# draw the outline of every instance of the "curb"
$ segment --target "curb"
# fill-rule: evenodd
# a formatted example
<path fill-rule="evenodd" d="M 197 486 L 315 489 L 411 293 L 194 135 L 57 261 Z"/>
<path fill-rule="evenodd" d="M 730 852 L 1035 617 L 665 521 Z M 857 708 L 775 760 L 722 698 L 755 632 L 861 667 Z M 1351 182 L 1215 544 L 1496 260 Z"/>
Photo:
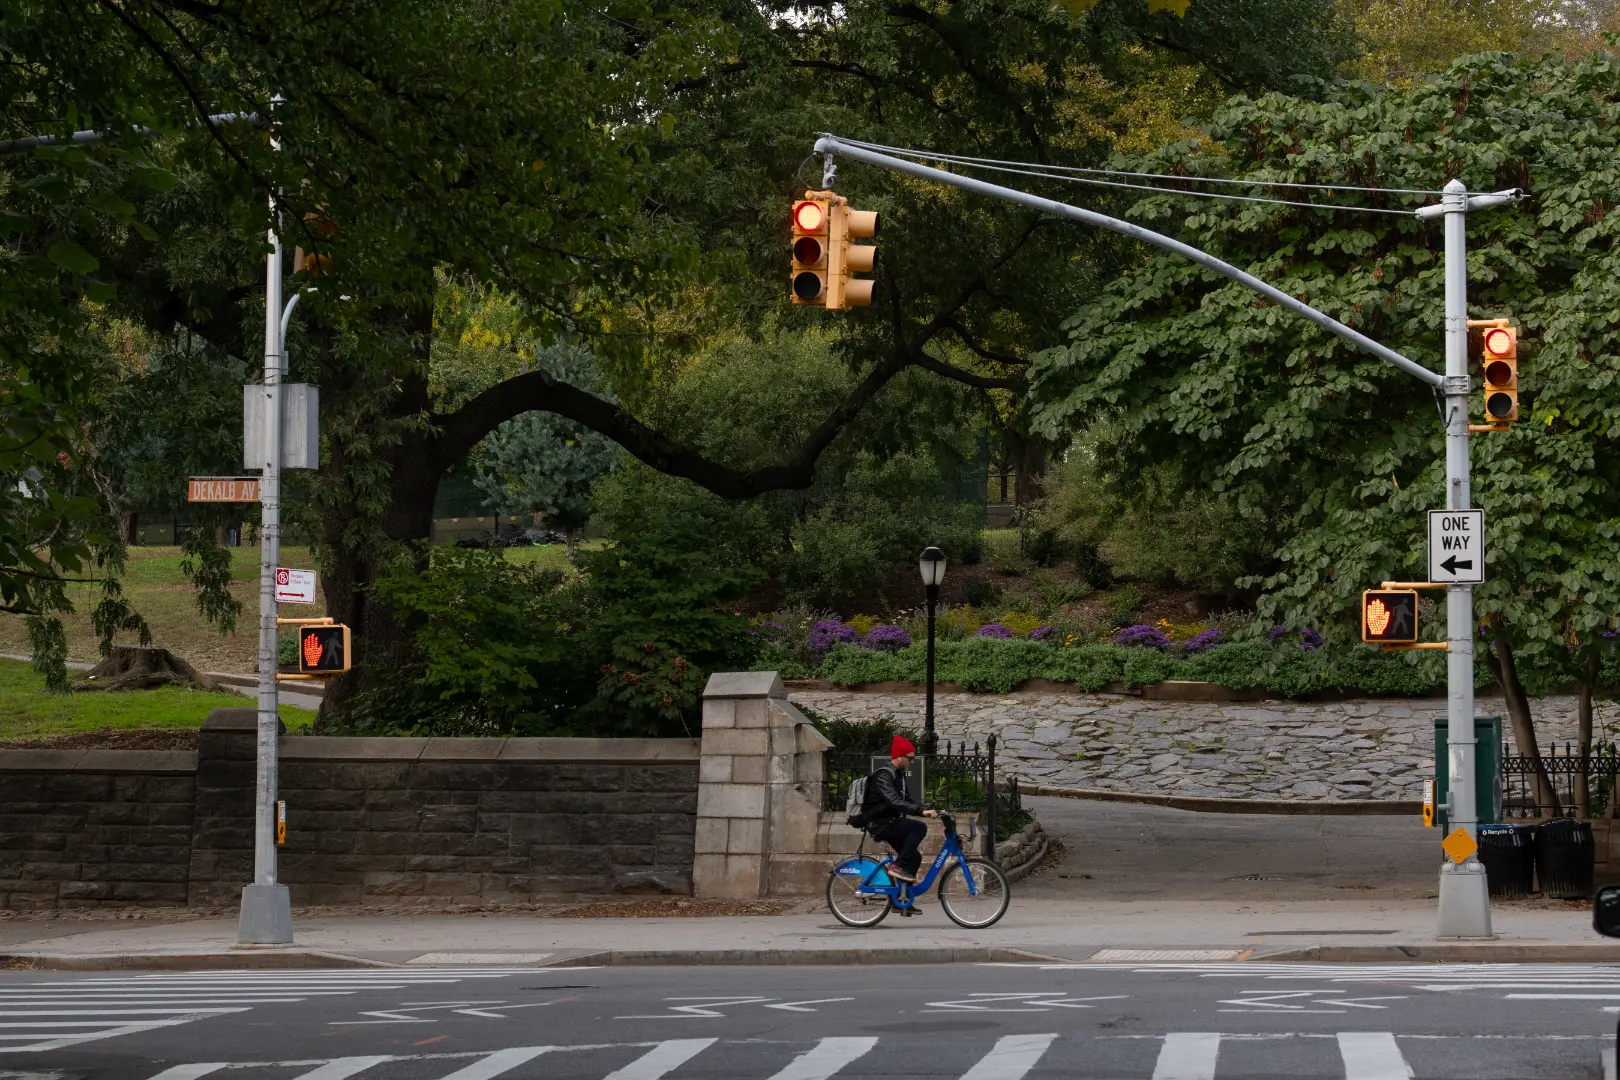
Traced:
<path fill-rule="evenodd" d="M 160 971 L 251 970 L 279 970 L 325 968 L 392 968 L 398 965 L 335 952 L 267 946 L 206 953 L 41 954 L 23 953 L 0 954 L 0 968 L 75 971 L 155 970 Z"/>
<path fill-rule="evenodd" d="M 1352 800 L 1292 800 L 1162 795 L 1094 789 L 1060 787 L 1019 781 L 1021 794 L 1101 801 L 1158 805 L 1190 811 L 1247 814 L 1342 815 L 1360 816 L 1375 815 L 1401 816 L 1421 814 L 1421 803 L 1416 801 Z"/>
<path fill-rule="evenodd" d="M 730 950 L 616 950 L 586 953 L 560 959 L 543 967 L 716 965 L 723 966 L 825 966 L 972 963 L 1068 963 L 1064 958 L 1027 950 L 992 946 L 947 948 L 899 947 Z"/>
<path fill-rule="evenodd" d="M 1416 945 L 1321 945 L 1263 953 L 1257 952 L 1246 959 L 1267 962 L 1385 963 L 1508 962 L 1559 963 L 1567 962 L 1608 963 L 1620 961 L 1620 944 L 1598 943 L 1590 945 L 1564 944 L 1494 944 L 1487 942 L 1459 942 Z"/>

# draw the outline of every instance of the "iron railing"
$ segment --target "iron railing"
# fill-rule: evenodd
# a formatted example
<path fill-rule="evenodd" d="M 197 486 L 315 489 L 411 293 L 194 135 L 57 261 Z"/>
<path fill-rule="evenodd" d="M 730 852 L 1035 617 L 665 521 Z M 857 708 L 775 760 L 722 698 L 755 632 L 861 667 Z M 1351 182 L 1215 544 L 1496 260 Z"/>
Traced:
<path fill-rule="evenodd" d="M 1586 818 L 1607 817 L 1614 800 L 1617 776 L 1620 772 L 1620 748 L 1613 742 L 1585 748 L 1573 743 L 1551 744 L 1545 753 L 1536 756 L 1507 753 L 1502 760 L 1502 815 L 1504 819 L 1515 818 L 1567 817 Z"/>
<path fill-rule="evenodd" d="M 996 821 L 1012 822 L 1022 819 L 1021 794 L 1016 777 L 999 777 L 996 772 L 995 756 L 996 738 L 993 734 L 983 744 L 945 741 L 935 753 L 919 755 L 924 787 L 919 800 L 926 806 L 954 813 L 979 812 L 987 841 L 987 849 L 993 850 Z M 888 758 L 882 751 L 830 750 L 824 755 L 825 809 L 842 811 L 846 804 L 851 783 L 868 775 Z"/>

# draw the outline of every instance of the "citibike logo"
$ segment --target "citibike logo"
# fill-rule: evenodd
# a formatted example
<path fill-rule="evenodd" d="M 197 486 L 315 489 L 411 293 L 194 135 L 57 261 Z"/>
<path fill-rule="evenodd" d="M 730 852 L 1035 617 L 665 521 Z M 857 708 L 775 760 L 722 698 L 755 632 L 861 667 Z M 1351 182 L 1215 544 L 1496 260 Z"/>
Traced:
<path fill-rule="evenodd" d="M 839 876 L 848 876 L 865 877 L 869 871 L 869 867 L 860 865 L 853 866 L 840 866 L 836 871 Z"/>

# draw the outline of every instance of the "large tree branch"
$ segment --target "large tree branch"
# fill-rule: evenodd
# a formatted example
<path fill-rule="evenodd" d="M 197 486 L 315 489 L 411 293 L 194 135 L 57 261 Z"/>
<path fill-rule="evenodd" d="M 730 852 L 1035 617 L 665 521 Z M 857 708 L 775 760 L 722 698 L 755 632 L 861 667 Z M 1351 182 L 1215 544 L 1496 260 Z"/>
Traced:
<path fill-rule="evenodd" d="M 958 320 L 953 319 L 948 322 L 948 327 L 967 348 L 984 359 L 1009 366 L 1027 366 L 1029 362 L 1016 356 L 989 348 L 977 340 Z"/>
<path fill-rule="evenodd" d="M 725 466 L 670 440 L 623 409 L 540 371 L 513 377 L 479 395 L 456 412 L 440 419 L 440 434 L 435 447 L 437 472 L 448 468 L 501 423 L 532 410 L 566 417 L 618 443 L 629 453 L 660 472 L 688 479 L 726 499 L 748 499 L 773 490 L 801 490 L 812 485 L 819 456 L 877 393 L 915 358 L 891 359 L 875 367 L 817 427 L 786 462 L 744 472 Z"/>
<path fill-rule="evenodd" d="M 981 376 L 961 369 L 923 353 L 918 352 L 910 361 L 911 366 L 915 366 L 971 387 L 984 390 L 1001 389 L 1020 391 L 1027 389 L 1027 385 L 1021 378 L 1011 377 L 1004 378 Z"/>

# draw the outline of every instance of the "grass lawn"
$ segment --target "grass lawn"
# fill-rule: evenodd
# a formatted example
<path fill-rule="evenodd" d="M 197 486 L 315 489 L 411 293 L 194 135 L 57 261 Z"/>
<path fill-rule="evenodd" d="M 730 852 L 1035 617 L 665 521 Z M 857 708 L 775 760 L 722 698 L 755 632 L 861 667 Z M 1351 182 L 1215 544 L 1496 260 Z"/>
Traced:
<path fill-rule="evenodd" d="M 232 594 L 244 604 L 234 633 L 225 636 L 206 624 L 196 607 L 195 592 L 181 572 L 179 548 L 171 546 L 130 547 L 124 580 L 125 594 L 150 625 L 154 644 L 170 649 L 204 671 L 250 672 L 256 669 L 259 557 L 257 547 L 232 548 Z M 69 660 L 94 663 L 99 659 L 98 642 L 88 618 L 98 596 L 95 586 L 72 586 L 69 594 L 76 611 L 64 619 Z M 502 549 L 511 561 L 566 569 L 568 565 L 563 544 L 538 547 Z M 0 615 L 0 653 L 22 656 L 30 654 L 24 621 L 20 616 Z M 281 566 L 312 569 L 316 566 L 308 547 L 283 547 Z M 282 617 L 319 617 L 326 614 L 323 601 L 314 605 L 281 605 Z M 136 644 L 135 634 L 120 635 L 119 643 Z M 593 539 L 580 547 L 599 547 L 604 542 Z"/>
<path fill-rule="evenodd" d="M 0 740 L 40 739 L 93 731 L 145 729 L 197 729 L 213 707 L 249 707 L 254 700 L 231 692 L 211 692 L 173 688 L 120 692 L 49 693 L 43 681 L 26 662 L 0 660 Z M 313 711 L 282 705 L 279 713 L 288 730 L 308 727 L 315 717 Z"/>

